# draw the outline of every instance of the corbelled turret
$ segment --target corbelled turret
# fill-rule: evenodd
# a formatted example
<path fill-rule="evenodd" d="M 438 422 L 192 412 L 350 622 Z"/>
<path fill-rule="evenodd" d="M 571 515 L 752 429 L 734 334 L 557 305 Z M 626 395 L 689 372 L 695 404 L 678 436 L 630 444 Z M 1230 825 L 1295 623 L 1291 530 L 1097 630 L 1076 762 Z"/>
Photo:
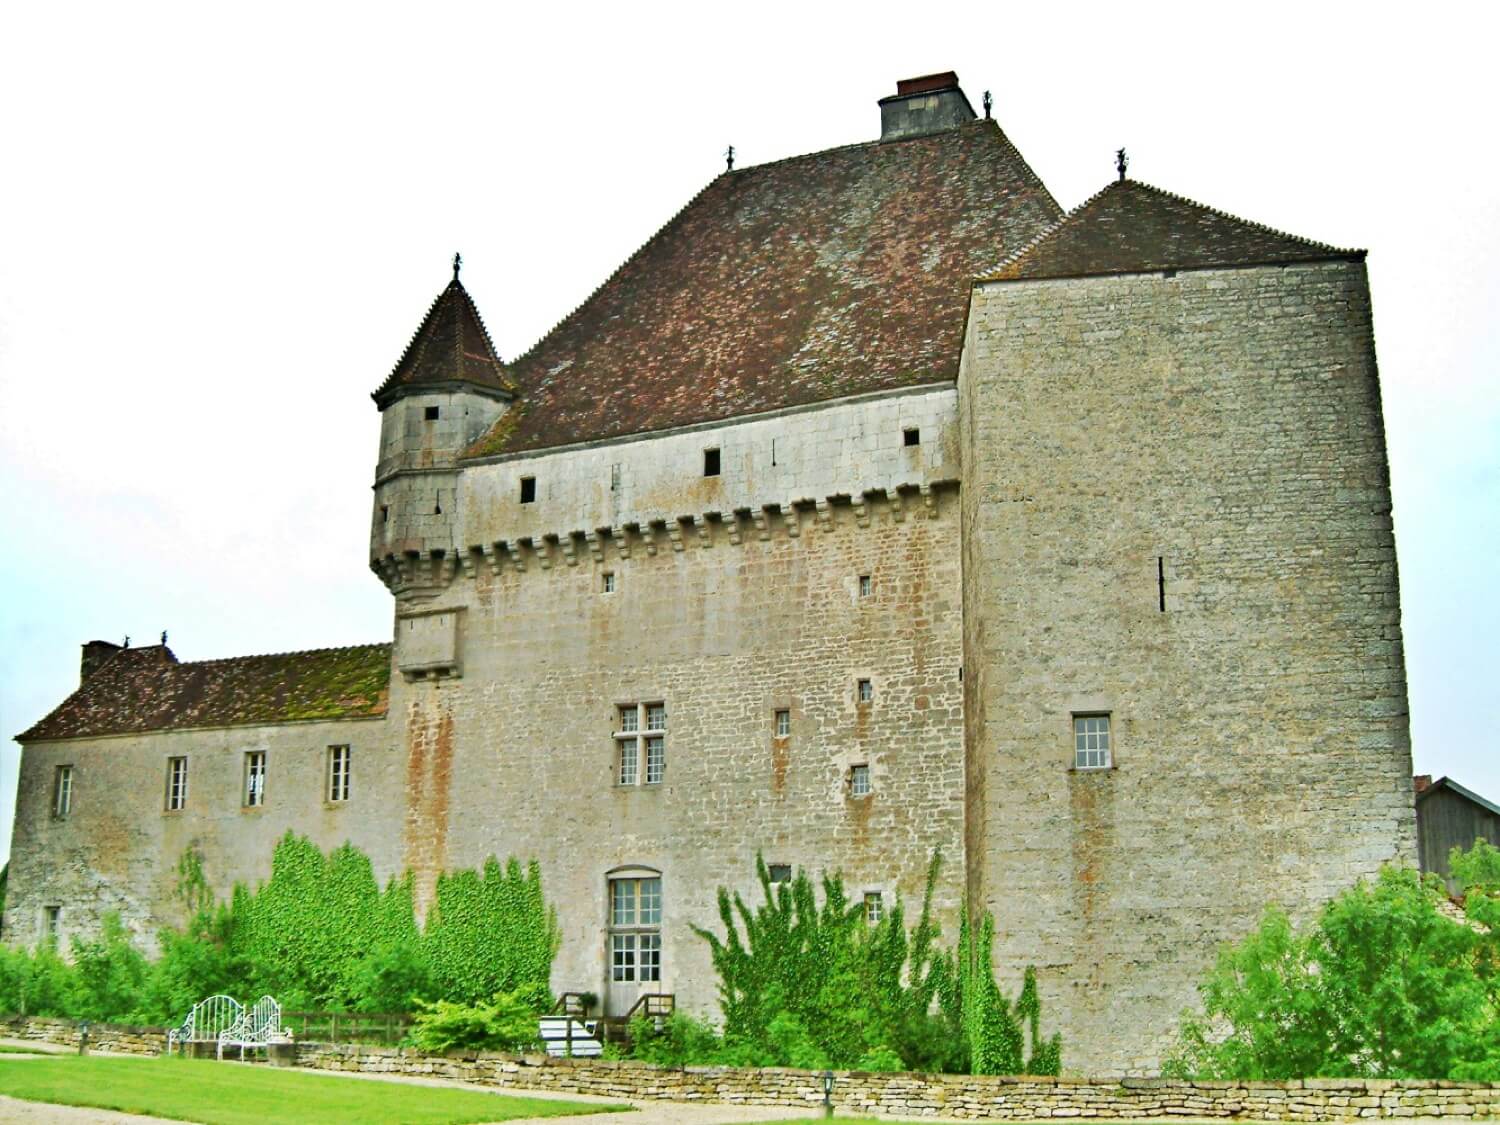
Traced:
<path fill-rule="evenodd" d="M 514 387 L 473 302 L 458 277 L 462 258 L 455 254 L 452 282 L 438 295 L 391 374 L 372 396 L 383 416 L 371 535 L 371 566 L 396 594 L 442 585 L 442 570 L 454 563 L 459 455 L 502 415 L 514 397 Z"/>

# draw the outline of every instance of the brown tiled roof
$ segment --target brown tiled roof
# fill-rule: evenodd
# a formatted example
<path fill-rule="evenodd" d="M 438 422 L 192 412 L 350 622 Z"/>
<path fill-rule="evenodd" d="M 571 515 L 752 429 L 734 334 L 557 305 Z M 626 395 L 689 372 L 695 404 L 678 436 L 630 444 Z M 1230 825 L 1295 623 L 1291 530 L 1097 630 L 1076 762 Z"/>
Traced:
<path fill-rule="evenodd" d="M 562 323 L 510 366 L 521 402 L 469 451 L 472 456 L 531 449 L 648 431 L 955 377 L 971 279 L 1061 217 L 1060 207 L 993 121 L 979 121 L 909 140 L 862 144 L 733 171 L 714 180 Z"/>
<path fill-rule="evenodd" d="M 1019 250 L 983 280 L 1068 277 L 1178 269 L 1242 266 L 1363 256 L 1363 251 L 1347 250 L 1294 236 L 1230 215 L 1128 178 L 1108 185 L 1031 244 Z"/>
<path fill-rule="evenodd" d="M 404 388 L 463 383 L 508 393 L 515 388 L 495 349 L 478 311 L 466 290 L 456 276 L 448 286 L 438 295 L 391 374 L 372 396 L 382 408 Z"/>
<path fill-rule="evenodd" d="M 112 656 L 56 709 L 17 738 L 31 741 L 213 726 L 255 725 L 281 722 L 382 716 L 387 711 L 391 645 L 378 644 L 183 663 L 164 645 L 122 650 Z"/>

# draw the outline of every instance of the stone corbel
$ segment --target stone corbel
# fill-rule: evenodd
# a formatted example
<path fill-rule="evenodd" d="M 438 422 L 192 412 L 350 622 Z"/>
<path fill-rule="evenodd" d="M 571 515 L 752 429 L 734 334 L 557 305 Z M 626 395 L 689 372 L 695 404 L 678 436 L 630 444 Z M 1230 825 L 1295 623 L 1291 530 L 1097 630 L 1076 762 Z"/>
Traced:
<path fill-rule="evenodd" d="M 833 531 L 833 520 L 830 502 L 827 498 L 820 498 L 815 500 L 815 516 L 817 524 L 823 531 L 828 532 Z"/>
<path fill-rule="evenodd" d="M 628 559 L 630 555 L 629 530 L 624 526 L 613 529 L 612 535 L 615 548 L 621 559 Z"/>
<path fill-rule="evenodd" d="M 578 562 L 575 539 L 578 534 L 577 532 L 569 532 L 559 537 L 559 545 L 565 561 L 568 566 L 576 566 Z"/>
<path fill-rule="evenodd" d="M 512 564 L 518 572 L 524 572 L 526 568 L 525 561 L 518 544 L 510 541 L 502 541 L 498 545 L 506 552 Z"/>
<path fill-rule="evenodd" d="M 936 519 L 938 515 L 937 497 L 931 485 L 925 483 L 920 486 L 920 495 L 923 502 L 926 515 L 928 519 Z"/>
<path fill-rule="evenodd" d="M 666 522 L 665 526 L 675 552 L 682 552 L 684 548 L 681 519 Z"/>
<path fill-rule="evenodd" d="M 657 546 L 655 538 L 656 525 L 649 523 L 643 526 L 636 525 L 648 556 L 655 556 L 657 552 Z"/>
<path fill-rule="evenodd" d="M 492 574 L 496 577 L 500 576 L 503 559 L 503 545 L 497 542 L 492 544 L 481 545 L 481 549 L 491 568 Z"/>
<path fill-rule="evenodd" d="M 603 561 L 603 550 L 599 532 L 595 530 L 586 530 L 583 534 L 590 553 L 595 562 L 599 563 Z"/>
<path fill-rule="evenodd" d="M 864 528 L 869 527 L 869 496 L 862 492 L 851 498 L 852 509 L 855 516 L 857 526 Z"/>
<path fill-rule="evenodd" d="M 519 545 L 524 549 L 530 549 L 533 553 L 542 569 L 550 569 L 552 561 L 544 539 L 533 539 L 529 537 L 519 540 Z"/>
<path fill-rule="evenodd" d="M 740 523 L 741 519 L 749 517 L 749 509 L 734 509 L 725 518 L 725 526 L 729 541 L 733 545 L 740 545 L 742 541 L 742 535 Z"/>
<path fill-rule="evenodd" d="M 757 538 L 762 541 L 770 540 L 770 529 L 767 510 L 763 505 L 752 510 L 752 516 L 757 532 Z"/>
<path fill-rule="evenodd" d="M 780 505 L 780 512 L 785 523 L 787 533 L 790 538 L 798 538 L 800 534 L 800 514 L 796 500 Z"/>

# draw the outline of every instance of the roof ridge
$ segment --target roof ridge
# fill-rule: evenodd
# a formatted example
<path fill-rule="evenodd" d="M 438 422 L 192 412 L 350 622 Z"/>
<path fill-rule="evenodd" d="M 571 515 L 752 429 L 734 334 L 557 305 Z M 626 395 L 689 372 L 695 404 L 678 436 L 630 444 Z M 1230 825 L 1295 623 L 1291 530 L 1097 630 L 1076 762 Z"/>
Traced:
<path fill-rule="evenodd" d="M 1229 212 L 1145 182 L 1127 179 L 1123 181 L 1170 199 L 1196 207 L 1222 218 L 1246 225 L 1258 230 L 1323 250 L 1342 255 L 1364 253 L 1363 249 L 1337 246 L 1291 233 Z"/>
<path fill-rule="evenodd" d="M 384 648 L 388 649 L 392 647 L 392 642 L 370 642 L 353 645 L 331 646 L 302 650 L 292 650 L 276 652 L 243 654 L 238 656 L 218 657 L 201 660 L 185 661 L 177 660 L 177 666 L 185 668 L 227 663 L 235 661 L 258 659 L 268 659 L 295 656 L 307 656 L 339 652 L 351 652 L 359 650 Z"/>

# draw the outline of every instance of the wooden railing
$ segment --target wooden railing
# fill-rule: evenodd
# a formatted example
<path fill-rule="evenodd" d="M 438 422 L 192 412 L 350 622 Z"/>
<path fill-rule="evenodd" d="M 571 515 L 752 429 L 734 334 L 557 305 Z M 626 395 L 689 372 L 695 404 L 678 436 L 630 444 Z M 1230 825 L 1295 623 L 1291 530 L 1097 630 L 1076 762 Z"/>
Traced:
<path fill-rule="evenodd" d="M 411 1023 L 411 1015 L 404 1013 L 358 1013 L 323 1011 L 298 1011 L 282 1013 L 282 1027 L 291 1031 L 297 1040 L 330 1043 L 346 1043 L 395 1046 L 405 1038 Z"/>

